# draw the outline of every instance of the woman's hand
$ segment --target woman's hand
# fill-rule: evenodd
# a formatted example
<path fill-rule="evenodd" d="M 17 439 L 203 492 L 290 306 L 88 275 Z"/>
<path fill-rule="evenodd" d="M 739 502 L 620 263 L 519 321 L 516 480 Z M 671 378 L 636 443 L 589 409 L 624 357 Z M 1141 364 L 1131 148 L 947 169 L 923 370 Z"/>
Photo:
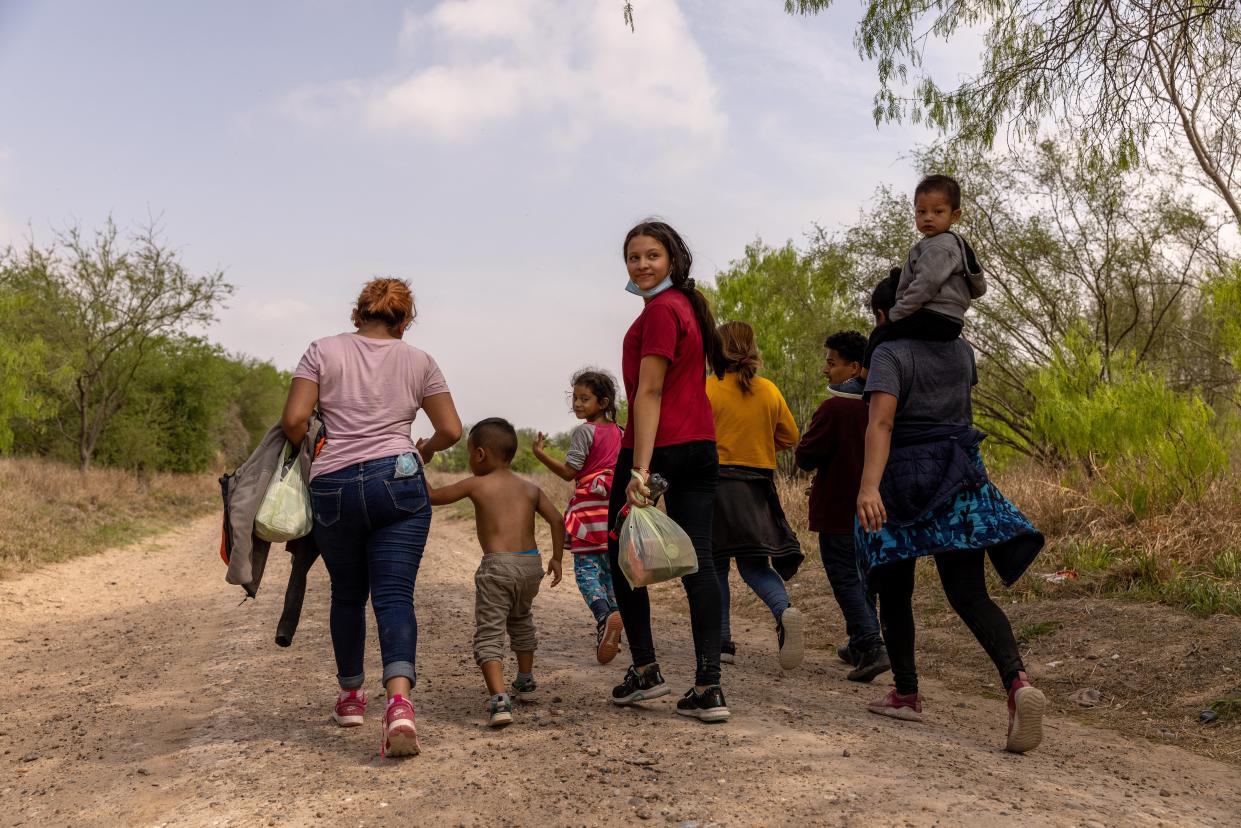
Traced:
<path fill-rule="evenodd" d="M 857 515 L 862 528 L 868 532 L 878 532 L 887 521 L 886 512 L 883 502 L 877 487 L 863 487 L 859 492 L 857 503 Z"/>
<path fill-rule="evenodd" d="M 646 476 L 641 472 L 636 472 L 631 474 L 631 479 L 626 489 L 626 495 L 628 503 L 633 507 L 645 507 L 651 505 L 650 500 L 650 491 L 646 484 Z"/>
<path fill-rule="evenodd" d="M 873 392 L 870 397 L 867 429 L 865 435 L 865 449 L 863 470 L 857 504 L 857 514 L 860 525 L 866 532 L 878 532 L 888 518 L 878 489 L 889 459 L 895 413 L 898 401 L 897 396 L 884 392 Z"/>

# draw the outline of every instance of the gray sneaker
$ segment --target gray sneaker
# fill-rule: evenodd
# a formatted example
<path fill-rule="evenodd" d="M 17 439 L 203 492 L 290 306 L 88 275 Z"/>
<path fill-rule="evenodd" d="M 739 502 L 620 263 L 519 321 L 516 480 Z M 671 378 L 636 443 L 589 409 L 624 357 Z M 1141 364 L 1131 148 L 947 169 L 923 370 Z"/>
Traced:
<path fill-rule="evenodd" d="M 508 693 L 500 693 L 491 698 L 488 705 L 489 720 L 488 724 L 492 727 L 502 727 L 512 723 L 513 719 L 512 712 L 512 700 Z"/>
<path fill-rule="evenodd" d="M 794 607 L 789 607 L 781 614 L 777 627 L 777 631 L 779 650 L 779 662 L 782 669 L 787 670 L 794 669 L 802 663 L 804 656 L 804 640 L 803 621 L 800 612 Z"/>
<path fill-rule="evenodd" d="M 514 679 L 510 686 L 510 695 L 524 701 L 529 699 L 534 695 L 538 688 L 537 682 L 532 677 L 528 679 L 518 678 Z"/>
<path fill-rule="evenodd" d="M 862 654 L 853 670 L 846 675 L 848 680 L 858 682 L 869 682 L 881 674 L 890 670 L 891 666 L 888 654 L 884 645 L 879 644 Z"/>

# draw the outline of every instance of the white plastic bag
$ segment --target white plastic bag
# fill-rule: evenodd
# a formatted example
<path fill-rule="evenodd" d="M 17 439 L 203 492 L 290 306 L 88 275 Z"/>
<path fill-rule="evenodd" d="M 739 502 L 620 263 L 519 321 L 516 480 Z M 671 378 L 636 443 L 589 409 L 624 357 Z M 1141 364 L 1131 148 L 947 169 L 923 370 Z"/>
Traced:
<path fill-rule="evenodd" d="M 645 586 L 698 572 L 698 558 L 690 538 L 678 524 L 654 506 L 642 507 L 631 507 L 619 534 L 619 561 L 621 570 L 632 587 Z"/>
<path fill-rule="evenodd" d="M 302 476 L 297 454 L 293 453 L 291 445 L 286 441 L 278 464 L 274 472 L 254 521 L 254 532 L 259 538 L 271 542 L 285 542 L 305 536 L 311 532 L 313 525 L 313 515 L 308 487 Z"/>

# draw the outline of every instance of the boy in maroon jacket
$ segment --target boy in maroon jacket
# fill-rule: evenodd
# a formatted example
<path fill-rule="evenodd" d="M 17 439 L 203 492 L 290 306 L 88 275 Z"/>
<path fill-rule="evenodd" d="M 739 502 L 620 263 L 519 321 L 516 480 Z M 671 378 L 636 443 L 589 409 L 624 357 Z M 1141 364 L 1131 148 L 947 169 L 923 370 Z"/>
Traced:
<path fill-rule="evenodd" d="M 819 406 L 796 448 L 795 461 L 802 470 L 816 472 L 809 499 L 809 528 L 819 534 L 821 558 L 836 600 L 844 616 L 849 642 L 836 650 L 840 658 L 854 667 L 847 677 L 852 681 L 867 682 L 891 668 L 883 642 L 873 596 L 867 593 L 857 565 L 853 533 L 857 498 L 864 463 L 864 440 L 868 419 L 867 405 L 862 401 L 861 365 L 868 340 L 858 331 L 832 333 L 825 341 L 826 359 L 823 374 L 827 377 L 831 396 Z"/>

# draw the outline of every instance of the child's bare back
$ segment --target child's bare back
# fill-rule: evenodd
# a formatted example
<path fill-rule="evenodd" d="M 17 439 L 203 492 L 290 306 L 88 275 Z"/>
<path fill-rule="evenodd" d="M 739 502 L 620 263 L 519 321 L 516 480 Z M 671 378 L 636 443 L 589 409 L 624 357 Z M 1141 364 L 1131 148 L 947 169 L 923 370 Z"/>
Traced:
<path fill-rule="evenodd" d="M 468 496 L 475 508 L 476 530 L 480 545 L 485 554 L 522 552 L 536 548 L 534 523 L 540 499 L 546 497 L 537 485 L 520 477 L 507 468 L 501 468 L 482 476 L 473 478 Z"/>
<path fill-rule="evenodd" d="M 472 476 L 443 487 L 427 487 L 432 506 L 445 505 L 469 498 L 475 507 L 476 531 L 484 554 L 515 554 L 536 550 L 535 515 L 543 516 L 551 530 L 553 549 L 548 571 L 553 577 L 553 587 L 561 581 L 564 538 L 563 517 L 543 491 L 535 484 L 513 473 L 509 465 L 516 450 L 516 437 L 511 426 L 505 423 L 506 429 L 484 427 L 481 434 L 477 425 L 467 441 L 468 461 Z"/>

